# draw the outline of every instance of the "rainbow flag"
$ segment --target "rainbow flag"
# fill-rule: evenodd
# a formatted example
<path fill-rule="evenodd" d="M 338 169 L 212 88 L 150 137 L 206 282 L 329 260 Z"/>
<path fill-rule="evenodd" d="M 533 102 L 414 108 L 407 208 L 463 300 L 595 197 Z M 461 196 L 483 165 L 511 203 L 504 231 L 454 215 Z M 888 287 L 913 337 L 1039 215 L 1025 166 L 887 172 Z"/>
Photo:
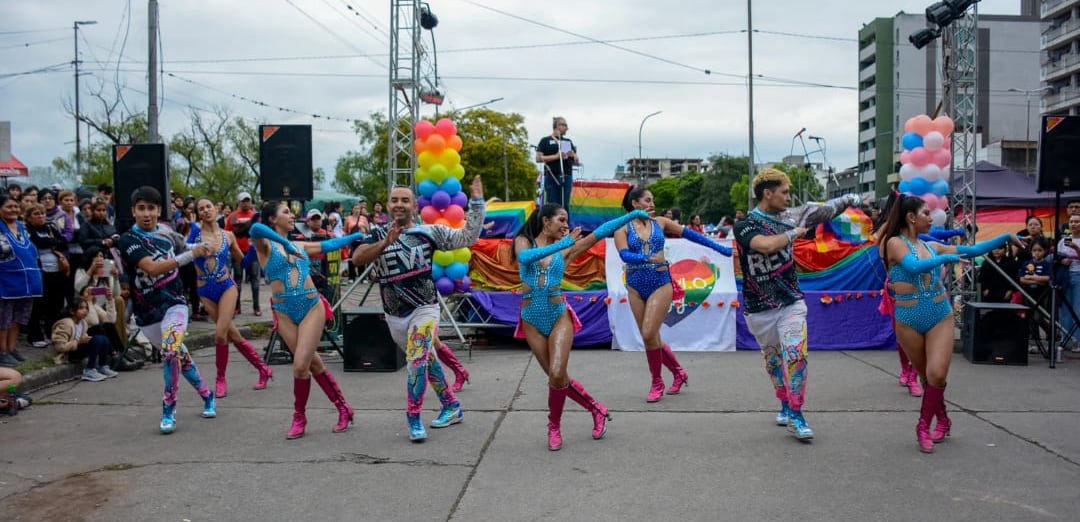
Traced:
<path fill-rule="evenodd" d="M 622 204 L 622 200 L 630 184 L 618 181 L 574 181 L 571 193 L 569 214 L 570 220 L 569 225 L 571 229 L 580 226 L 584 234 L 590 232 L 606 221 L 613 219 L 625 214 Z"/>
<path fill-rule="evenodd" d="M 868 242 L 872 239 L 873 228 L 870 218 L 860 209 L 849 207 L 841 214 L 829 222 L 821 225 L 814 238 L 820 252 L 824 252 L 829 248 L 828 242 L 833 239 L 847 242 L 853 245 L 857 245 Z"/>
<path fill-rule="evenodd" d="M 485 225 L 492 223 L 491 227 L 482 230 L 481 237 L 488 238 L 511 238 L 515 236 L 528 217 L 536 209 L 536 203 L 532 201 L 515 201 L 513 202 L 488 202 L 486 208 Z"/>

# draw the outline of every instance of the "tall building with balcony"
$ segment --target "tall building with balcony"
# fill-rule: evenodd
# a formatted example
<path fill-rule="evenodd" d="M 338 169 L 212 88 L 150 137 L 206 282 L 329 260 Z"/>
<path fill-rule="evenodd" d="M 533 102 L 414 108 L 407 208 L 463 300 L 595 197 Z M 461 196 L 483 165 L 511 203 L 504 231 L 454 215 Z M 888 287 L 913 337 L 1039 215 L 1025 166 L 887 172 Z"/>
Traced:
<path fill-rule="evenodd" d="M 1080 0 L 1043 0 L 1040 12 L 1045 29 L 1041 37 L 1041 48 L 1044 53 L 1040 76 L 1046 88 L 1036 93 L 1027 93 L 1028 100 L 1041 98 L 1039 109 L 1041 113 L 1052 115 L 1080 115 Z"/>
<path fill-rule="evenodd" d="M 924 13 L 910 14 L 901 12 L 890 18 L 877 18 L 863 26 L 858 35 L 859 91 L 857 187 L 860 194 L 882 197 L 888 193 L 898 166 L 904 122 L 917 114 L 933 114 L 943 96 L 941 39 L 934 41 L 919 51 L 908 42 L 908 35 L 927 27 Z M 1019 0 L 1021 15 L 978 15 L 977 130 L 982 139 L 981 147 L 1000 140 L 1025 140 L 1029 136 L 1037 136 L 1037 116 L 1029 117 L 1024 92 L 1036 93 L 1040 83 L 1038 60 L 1041 28 L 1037 0 Z"/>
<path fill-rule="evenodd" d="M 615 179 L 636 184 L 649 184 L 664 178 L 677 177 L 692 171 L 703 172 L 708 168 L 708 163 L 700 158 L 632 158 L 627 161 L 626 167 L 617 169 Z"/>

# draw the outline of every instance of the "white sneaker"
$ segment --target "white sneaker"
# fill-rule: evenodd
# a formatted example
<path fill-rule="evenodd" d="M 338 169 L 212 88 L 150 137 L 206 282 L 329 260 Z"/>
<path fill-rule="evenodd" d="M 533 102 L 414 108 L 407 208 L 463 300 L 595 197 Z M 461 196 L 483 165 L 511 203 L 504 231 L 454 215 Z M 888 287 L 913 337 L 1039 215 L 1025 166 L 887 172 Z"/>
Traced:
<path fill-rule="evenodd" d="M 83 370 L 82 376 L 82 380 L 86 381 L 95 382 L 99 382 L 108 378 L 97 371 L 97 370 L 92 368 L 88 368 Z"/>
<path fill-rule="evenodd" d="M 107 365 L 104 365 L 96 369 L 98 372 L 108 378 L 114 378 L 119 374 L 114 371 Z"/>
<path fill-rule="evenodd" d="M 33 347 L 38 348 L 43 348 L 48 347 L 50 343 L 47 341 L 36 341 L 32 343 Z"/>

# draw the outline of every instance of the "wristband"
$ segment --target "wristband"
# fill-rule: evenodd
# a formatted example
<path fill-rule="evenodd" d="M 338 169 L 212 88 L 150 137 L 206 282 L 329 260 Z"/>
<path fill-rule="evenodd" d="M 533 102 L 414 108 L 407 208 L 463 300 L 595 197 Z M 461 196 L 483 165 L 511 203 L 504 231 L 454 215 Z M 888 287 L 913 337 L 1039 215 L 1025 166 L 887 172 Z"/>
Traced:
<path fill-rule="evenodd" d="M 177 261 L 178 267 L 181 267 L 191 263 L 193 260 L 193 255 L 191 251 L 187 251 L 177 255 L 174 259 Z"/>

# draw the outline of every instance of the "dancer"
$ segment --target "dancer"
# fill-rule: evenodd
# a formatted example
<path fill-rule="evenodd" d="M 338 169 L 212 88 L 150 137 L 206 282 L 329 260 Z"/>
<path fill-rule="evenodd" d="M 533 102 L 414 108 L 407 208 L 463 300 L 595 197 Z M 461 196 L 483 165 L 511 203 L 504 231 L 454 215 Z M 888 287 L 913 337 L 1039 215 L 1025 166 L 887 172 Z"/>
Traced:
<path fill-rule="evenodd" d="M 233 233 L 220 228 L 217 219 L 217 209 L 211 199 L 203 197 L 194 201 L 199 221 L 192 225 L 188 240 L 188 244 L 203 244 L 211 254 L 205 257 L 196 257 L 194 261 L 197 277 L 197 291 L 204 308 L 215 323 L 216 372 L 215 395 L 219 399 L 227 395 L 226 373 L 229 353 L 228 342 L 232 341 L 236 348 L 258 372 L 258 380 L 253 389 L 258 390 L 265 389 L 273 374 L 272 370 L 261 358 L 253 345 L 240 334 L 233 319 L 238 293 L 237 286 L 230 272 L 233 262 L 244 258 Z"/>
<path fill-rule="evenodd" d="M 253 223 L 249 230 L 259 261 L 269 280 L 272 291 L 271 307 L 277 320 L 278 333 L 293 354 L 294 398 L 293 420 L 286 439 L 296 439 L 304 436 L 306 425 L 306 407 L 313 377 L 339 412 L 338 422 L 333 428 L 334 433 L 344 432 L 353 421 L 354 411 L 346 400 L 336 381 L 316 352 L 329 312 L 329 305 L 320 295 L 309 274 L 310 270 L 307 254 L 322 253 L 338 250 L 364 237 L 359 233 L 320 242 L 291 242 L 284 237 L 294 226 L 294 219 L 287 205 L 272 200 L 262 206 L 261 223 Z"/>
<path fill-rule="evenodd" d="M 658 402 L 665 393 L 661 365 L 673 373 L 673 385 L 665 391 L 670 395 L 678 394 L 683 386 L 688 384 L 688 373 L 682 368 L 669 345 L 660 339 L 660 328 L 673 300 L 681 298 L 683 291 L 671 279 L 668 262 L 664 255 L 665 233 L 677 237 L 682 237 L 730 257 L 733 251 L 728 247 L 718 244 L 691 228 L 664 217 L 654 217 L 655 209 L 652 192 L 643 187 L 630 187 L 624 196 L 622 206 L 628 212 L 641 209 L 645 216 L 629 222 L 627 226 L 616 231 L 614 235 L 615 245 L 625 266 L 625 276 L 631 308 L 643 340 L 652 383 L 646 398 L 647 402 Z"/>
<path fill-rule="evenodd" d="M 810 227 L 830 220 L 850 205 L 859 203 L 859 198 L 852 193 L 820 204 L 813 203 L 790 209 L 790 180 L 783 171 L 767 167 L 752 179 L 752 190 L 758 203 L 746 218 L 736 223 L 734 232 L 739 248 L 739 259 L 743 274 L 744 312 L 747 325 L 760 346 L 767 371 L 773 384 L 775 396 L 781 401 L 781 409 L 775 420 L 778 425 L 786 425 L 799 441 L 810 441 L 814 435 L 803 415 L 802 408 L 805 401 L 807 372 L 806 317 L 807 310 L 799 285 L 794 261 L 793 244 L 795 239 L 804 235 Z"/>
<path fill-rule="evenodd" d="M 994 239 L 970 246 L 933 245 L 918 239 L 918 234 L 928 232 L 931 222 L 930 211 L 923 199 L 902 195 L 891 210 L 879 248 L 889 275 L 890 285 L 889 292 L 893 299 L 896 334 L 899 342 L 918 373 L 924 388 L 916 434 L 920 452 L 933 453 L 935 443 L 944 441 L 952 426 L 945 409 L 944 393 L 953 350 L 953 317 L 951 304 L 941 278 L 940 266 L 985 254 L 1011 241 L 1020 243 L 1014 234 L 1004 234 Z M 931 435 L 930 425 L 935 416 L 938 422 Z"/>
<path fill-rule="evenodd" d="M 440 308 L 437 292 L 431 275 L 432 257 L 435 250 L 452 250 L 470 246 L 478 239 L 483 222 L 485 205 L 481 178 L 473 178 L 465 228 L 454 229 L 441 225 L 415 225 L 416 199 L 410 188 L 402 186 L 394 187 L 390 194 L 388 206 L 393 221 L 387 226 L 373 226 L 367 244 L 353 250 L 352 263 L 358 265 L 374 263 L 373 275 L 378 281 L 387 323 L 394 341 L 405 350 L 408 361 L 407 416 L 411 440 L 419 443 L 428 436 L 420 418 L 427 382 L 431 383 L 442 405 L 441 413 L 429 424 L 433 428 L 443 428 L 459 422 L 463 419 L 461 407 L 452 389 L 448 388 L 441 364 L 436 360 L 435 351 L 441 357 L 454 355 L 437 337 Z M 445 361 L 456 373 L 465 369 L 455 359 Z M 465 371 L 458 379 L 459 383 L 469 377 Z"/>
<path fill-rule="evenodd" d="M 558 203 L 547 203 L 532 213 L 514 240 L 513 248 L 519 264 L 519 271 L 523 285 L 522 304 L 519 325 L 537 361 L 548 376 L 549 382 L 548 449 L 554 452 L 562 448 L 561 419 L 566 397 L 570 397 L 593 415 L 594 427 L 592 434 L 594 439 L 600 439 L 606 433 L 606 421 L 610 419 L 607 408 L 588 394 L 581 383 L 568 377 L 567 366 L 574 334 L 580 327 L 580 322 L 565 302 L 561 289 L 565 265 L 600 240 L 611 236 L 614 232 L 634 218 L 648 219 L 648 214 L 642 210 L 636 210 L 599 226 L 589 235 L 579 240 L 581 233 L 580 227 L 568 231 L 568 213 Z"/>
<path fill-rule="evenodd" d="M 188 323 L 189 310 L 184 298 L 184 290 L 179 275 L 179 268 L 192 262 L 193 256 L 206 256 L 209 252 L 204 245 L 196 245 L 190 250 L 176 253 L 185 248 L 183 238 L 171 230 L 159 226 L 158 219 L 162 203 L 162 196 L 154 187 L 144 186 L 133 191 L 131 198 L 135 225 L 120 237 L 120 250 L 132 289 L 133 306 L 136 323 L 151 343 L 163 353 L 164 398 L 159 429 L 162 434 L 172 433 L 176 427 L 175 413 L 177 401 L 177 378 L 182 374 L 204 400 L 203 418 L 216 418 L 215 398 L 212 391 L 207 388 L 183 341 Z"/>

